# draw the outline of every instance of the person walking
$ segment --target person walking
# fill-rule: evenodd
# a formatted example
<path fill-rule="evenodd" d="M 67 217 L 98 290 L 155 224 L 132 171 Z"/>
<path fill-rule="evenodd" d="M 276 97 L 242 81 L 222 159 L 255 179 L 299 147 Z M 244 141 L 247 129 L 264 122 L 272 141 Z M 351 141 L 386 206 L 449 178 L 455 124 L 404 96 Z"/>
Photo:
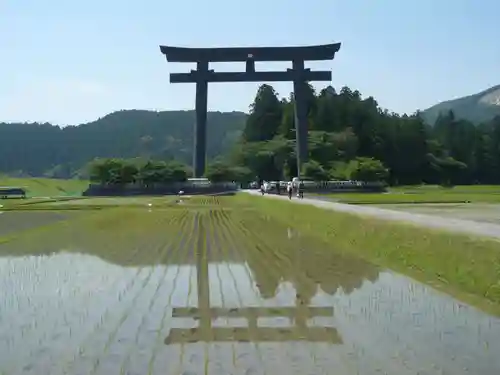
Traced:
<path fill-rule="evenodd" d="M 293 192 L 293 185 L 291 181 L 289 181 L 287 185 L 287 191 L 289 199 L 290 200 L 291 200 Z"/>
<path fill-rule="evenodd" d="M 303 199 L 304 195 L 304 184 L 301 180 L 298 185 L 298 197 L 301 199 Z"/>

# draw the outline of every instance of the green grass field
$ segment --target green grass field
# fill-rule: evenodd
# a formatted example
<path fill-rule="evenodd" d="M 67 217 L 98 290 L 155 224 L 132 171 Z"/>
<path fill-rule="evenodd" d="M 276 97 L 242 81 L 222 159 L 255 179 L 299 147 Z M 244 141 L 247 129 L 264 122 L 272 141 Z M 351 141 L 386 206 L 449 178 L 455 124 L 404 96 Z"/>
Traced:
<path fill-rule="evenodd" d="M 62 179 L 36 178 L 13 178 L 0 176 L 0 186 L 17 187 L 22 187 L 26 189 L 28 197 L 45 197 L 68 196 L 79 196 L 88 186 L 89 182 L 85 180 L 70 179 L 66 180 Z"/>
<path fill-rule="evenodd" d="M 67 180 L 61 179 L 37 178 L 17 178 L 5 177 L 0 175 L 0 187 L 21 187 L 26 190 L 28 199 L 4 199 L 0 200 L 0 210 L 5 210 L 17 208 L 20 209 L 27 209 L 33 205 L 33 209 L 37 209 L 39 203 L 50 202 L 61 200 L 66 200 L 81 197 L 82 192 L 88 187 L 88 181 L 72 179 Z"/>
<path fill-rule="evenodd" d="M 391 188 L 387 193 L 340 193 L 322 194 L 321 196 L 329 198 L 343 203 L 356 204 L 400 204 L 423 203 L 500 203 L 500 186 L 479 185 L 473 186 L 458 186 L 451 188 L 445 188 L 437 186 L 411 186 Z"/>

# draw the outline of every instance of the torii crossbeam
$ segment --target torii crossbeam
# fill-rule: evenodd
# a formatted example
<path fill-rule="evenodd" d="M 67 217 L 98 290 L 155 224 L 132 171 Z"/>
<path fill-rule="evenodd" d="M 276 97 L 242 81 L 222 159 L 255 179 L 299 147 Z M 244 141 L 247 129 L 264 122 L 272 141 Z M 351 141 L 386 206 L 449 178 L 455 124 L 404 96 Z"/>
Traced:
<path fill-rule="evenodd" d="M 308 81 L 331 81 L 331 71 L 312 71 L 304 66 L 306 61 L 333 60 L 336 52 L 340 50 L 340 43 L 322 45 L 289 47 L 250 47 L 228 48 L 190 48 L 166 46 L 160 46 L 161 51 L 169 62 L 197 63 L 197 69 L 187 73 L 170 73 L 170 83 L 196 83 L 196 117 L 193 168 L 195 177 L 200 177 L 204 174 L 206 162 L 207 106 L 208 82 L 253 82 L 292 81 L 294 86 L 296 135 L 297 145 L 297 165 L 300 174 L 301 165 L 308 159 L 307 136 L 307 119 L 308 111 L 305 92 Z M 285 71 L 271 71 L 259 72 L 255 71 L 255 61 L 292 61 L 292 68 Z M 244 72 L 219 72 L 209 69 L 209 62 L 245 62 L 246 68 Z"/>

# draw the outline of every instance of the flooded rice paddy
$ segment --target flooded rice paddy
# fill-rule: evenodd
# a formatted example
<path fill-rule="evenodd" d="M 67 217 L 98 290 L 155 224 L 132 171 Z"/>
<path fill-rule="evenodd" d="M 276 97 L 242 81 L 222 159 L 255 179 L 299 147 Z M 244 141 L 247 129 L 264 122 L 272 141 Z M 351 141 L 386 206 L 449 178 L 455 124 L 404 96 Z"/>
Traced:
<path fill-rule="evenodd" d="M 70 213 L 48 212 L 38 212 L 34 211 L 20 212 L 4 212 L 0 211 L 0 236 L 4 236 L 8 234 L 39 227 L 48 224 L 67 219 L 70 217 Z"/>
<path fill-rule="evenodd" d="M 413 280 L 336 251 L 334 247 L 301 235 L 296 228 L 289 228 L 247 209 L 235 210 L 218 206 L 215 200 L 202 207 L 187 204 L 170 209 L 122 208 L 90 213 L 56 223 L 42 231 L 26 231 L 17 238 L 0 246 L 0 374 L 398 374 L 500 374 L 500 321 Z"/>

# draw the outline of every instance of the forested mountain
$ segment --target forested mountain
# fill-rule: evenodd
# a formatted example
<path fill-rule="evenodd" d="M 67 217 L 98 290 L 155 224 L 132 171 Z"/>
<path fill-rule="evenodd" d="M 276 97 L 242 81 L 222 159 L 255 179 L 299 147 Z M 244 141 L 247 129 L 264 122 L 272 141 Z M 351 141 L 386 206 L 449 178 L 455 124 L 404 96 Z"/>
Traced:
<path fill-rule="evenodd" d="M 482 123 L 490 121 L 496 116 L 500 116 L 500 85 L 498 85 L 482 92 L 472 95 L 453 100 L 446 101 L 435 105 L 422 112 L 422 116 L 428 124 L 434 124 L 440 114 L 447 114 L 450 110 L 453 111 L 456 118 L 466 120 L 476 124 Z"/>
<path fill-rule="evenodd" d="M 303 174 L 317 180 L 332 178 L 340 179 L 385 180 L 392 184 L 407 184 L 430 183 L 436 184 L 500 183 L 500 115 L 488 122 L 476 125 L 464 120 L 457 119 L 452 110 L 438 117 L 433 127 L 426 125 L 420 113 L 409 116 L 390 113 L 380 108 L 373 97 L 363 98 L 360 93 L 344 86 L 338 93 L 330 87 L 317 93 L 309 86 L 309 152 L 310 161 L 303 166 Z M 293 97 L 279 101 L 271 85 L 262 85 L 258 91 L 240 141 L 226 161 L 222 160 L 210 166 L 209 173 L 220 177 L 225 169 L 228 173 L 234 168 L 234 176 L 241 175 L 244 167 L 250 175 L 270 180 L 297 176 L 295 153 L 293 110 Z"/>
<path fill-rule="evenodd" d="M 70 177 L 95 157 L 107 157 L 130 158 L 140 156 L 159 160 L 174 159 L 190 164 L 192 159 L 193 138 L 195 118 L 195 111 L 174 111 L 158 112 L 138 110 L 126 110 L 112 113 L 93 122 L 75 126 L 60 127 L 49 124 L 0 123 L 0 172 L 14 174 L 38 176 L 45 175 L 53 177 Z M 207 151 L 209 159 L 224 153 L 236 142 L 245 124 L 247 114 L 240 112 L 221 113 L 217 112 L 209 112 L 208 117 Z"/>
<path fill-rule="evenodd" d="M 401 115 L 383 110 L 372 96 L 363 98 L 359 91 L 344 87 L 338 92 L 329 86 L 318 93 L 309 85 L 309 159 L 302 171 L 305 175 L 316 180 L 337 179 L 385 180 L 392 184 L 438 183 L 443 184 L 474 183 L 500 183 L 500 116 L 477 125 L 459 118 L 451 111 L 439 115 L 432 127 L 426 124 L 421 113 Z M 121 111 L 84 125 L 61 128 L 47 124 L 0 124 L 0 172 L 22 171 L 31 175 L 47 174 L 57 177 L 67 177 L 96 157 L 125 159 L 138 158 L 165 161 L 171 159 L 190 164 L 193 140 L 194 112 L 171 112 Z M 297 176 L 295 145 L 294 102 L 293 95 L 280 100 L 271 85 L 261 85 L 249 113 L 209 113 L 208 151 L 210 163 L 206 173 L 214 180 L 245 180 L 257 178 L 272 180 Z M 103 175 L 109 174 L 113 181 L 129 182 L 144 176 L 167 181 L 172 180 L 181 168 L 179 163 L 138 163 L 137 159 L 131 163 L 104 160 Z M 493 90 L 482 96 L 483 102 L 488 100 L 493 103 L 497 91 Z M 110 165 L 114 173 L 107 173 Z"/>

